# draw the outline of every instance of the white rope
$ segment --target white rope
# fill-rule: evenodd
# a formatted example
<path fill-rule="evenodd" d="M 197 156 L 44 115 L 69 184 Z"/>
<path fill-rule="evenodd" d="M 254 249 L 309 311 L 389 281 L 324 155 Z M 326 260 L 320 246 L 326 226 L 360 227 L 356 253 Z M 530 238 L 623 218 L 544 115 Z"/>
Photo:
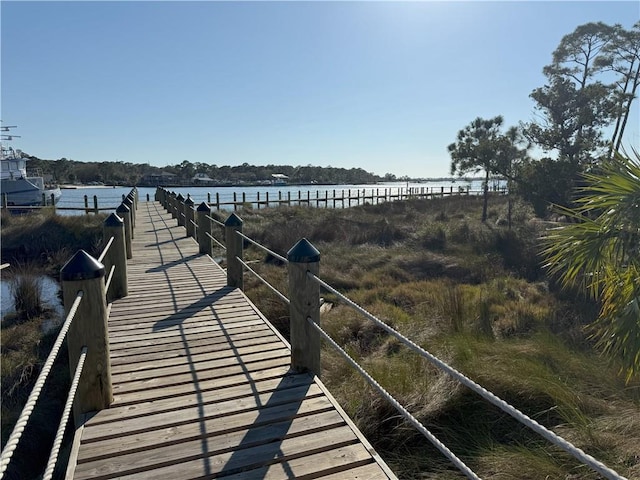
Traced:
<path fill-rule="evenodd" d="M 223 249 L 226 250 L 226 246 L 219 241 L 208 232 L 205 232 L 205 236 L 206 235 L 219 246 Z"/>
<path fill-rule="evenodd" d="M 108 292 L 113 276 L 116 267 L 115 263 L 111 268 L 109 274 L 105 284 L 105 292 Z"/>
<path fill-rule="evenodd" d="M 54 441 L 47 465 L 43 476 L 43 480 L 51 480 L 57 461 L 60 449 L 76 393 L 87 353 L 87 347 L 83 345 L 81 352 L 65 405 L 62 416 Z"/>
<path fill-rule="evenodd" d="M 290 304 L 290 300 L 283 294 L 270 284 L 261 276 L 250 267 L 242 260 L 238 257 L 235 257 L 237 261 L 238 261 L 249 271 L 257 278 L 268 287 L 281 299 L 288 305 Z"/>
<path fill-rule="evenodd" d="M 284 263 L 287 264 L 289 263 L 287 259 L 255 241 L 254 240 L 238 231 L 235 231 L 238 235 L 251 243 Z"/>
<path fill-rule="evenodd" d="M 558 446 L 591 468 L 610 480 L 627 480 L 625 478 L 599 461 L 529 417 L 497 396 L 425 350 L 389 326 L 323 281 L 311 272 L 307 272 L 307 276 L 338 297 L 344 302 L 372 321 L 430 362 L 473 391 L 546 439 L 550 442 Z"/>
<path fill-rule="evenodd" d="M 308 316 L 307 320 L 310 325 L 327 341 L 344 357 L 346 361 L 362 375 L 369 384 L 373 387 L 421 433 L 445 456 L 461 471 L 470 479 L 480 479 L 469 467 L 452 452 L 439 440 L 418 420 L 409 412 L 392 396 L 335 342 L 325 331 Z"/>
<path fill-rule="evenodd" d="M 18 444 L 46 380 L 73 319 L 77 309 L 83 296 L 83 292 L 79 291 L 72 305 L 49 355 L 41 371 L 11 434 L 0 457 L 0 480 L 2 479 L 5 473 L 12 456 Z"/>
<path fill-rule="evenodd" d="M 214 223 L 221 227 L 225 227 L 224 223 L 221 222 L 208 215 L 205 217 L 210 220 Z"/>
<path fill-rule="evenodd" d="M 109 240 L 105 247 L 100 255 L 97 260 L 102 263 L 104 258 L 106 255 L 114 240 L 114 239 L 113 235 Z"/>
<path fill-rule="evenodd" d="M 7 268 L 11 265 L 9 263 L 5 263 L 1 265 L 0 266 L 0 270 L 5 269 L 3 268 Z"/>

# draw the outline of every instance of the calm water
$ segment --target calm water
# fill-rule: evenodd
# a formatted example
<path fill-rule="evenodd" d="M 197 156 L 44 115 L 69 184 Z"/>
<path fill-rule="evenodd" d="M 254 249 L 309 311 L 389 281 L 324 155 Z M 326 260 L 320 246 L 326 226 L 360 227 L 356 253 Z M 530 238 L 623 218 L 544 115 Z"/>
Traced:
<path fill-rule="evenodd" d="M 401 188 L 404 192 L 408 188 L 427 191 L 440 192 L 443 187 L 446 193 L 452 188 L 456 191 L 459 187 L 465 189 L 469 186 L 471 192 L 477 192 L 481 190 L 481 181 L 475 181 L 468 182 L 460 180 L 454 182 L 446 182 L 431 181 L 418 183 L 408 182 L 383 183 L 375 185 L 368 185 L 290 186 L 261 186 L 201 187 L 186 186 L 180 187 L 169 187 L 170 190 L 182 194 L 185 198 L 189 193 L 196 205 L 207 200 L 209 193 L 213 202 L 217 192 L 222 203 L 233 201 L 233 194 L 236 193 L 238 201 L 241 201 L 243 192 L 247 202 L 256 200 L 259 192 L 261 200 L 265 200 L 267 192 L 270 199 L 277 199 L 280 194 L 284 199 L 290 191 L 292 200 L 298 198 L 298 191 L 304 200 L 308 191 L 311 199 L 318 197 L 324 198 L 326 191 L 331 198 L 334 190 L 339 197 L 343 190 L 346 196 L 350 189 L 353 195 L 358 190 L 363 194 L 368 196 L 374 194 L 378 191 L 381 195 L 386 188 L 392 194 L 397 194 Z M 86 187 L 88 188 L 64 189 L 58 207 L 68 207 L 83 208 L 85 194 L 88 199 L 89 207 L 93 208 L 93 197 L 97 196 L 99 208 L 108 208 L 107 213 L 115 210 L 122 200 L 122 196 L 130 193 L 131 187 Z M 147 193 L 152 201 L 155 193 L 155 187 L 138 187 L 141 201 L 146 199 Z M 82 215 L 84 211 L 66 211 L 62 210 L 58 213 L 65 215 Z M 503 188 L 505 182 L 497 182 L 490 187 Z"/>
<path fill-rule="evenodd" d="M 58 283 L 52 278 L 47 276 L 39 276 L 43 302 L 53 311 L 52 317 L 43 322 L 43 327 L 45 331 L 51 329 L 63 319 L 64 315 L 64 309 L 59 297 L 60 287 Z M 7 314 L 15 311 L 15 307 L 11 290 L 11 281 L 3 278 L 0 282 L 0 314 L 2 319 Z M 5 272 L 2 277 L 6 277 Z"/>

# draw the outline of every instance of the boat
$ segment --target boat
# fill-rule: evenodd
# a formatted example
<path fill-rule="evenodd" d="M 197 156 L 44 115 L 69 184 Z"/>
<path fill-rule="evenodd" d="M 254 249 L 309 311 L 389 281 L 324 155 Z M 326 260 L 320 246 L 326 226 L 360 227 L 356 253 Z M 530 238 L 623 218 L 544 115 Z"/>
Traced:
<path fill-rule="evenodd" d="M 46 185 L 42 176 L 28 176 L 26 166 L 28 159 L 23 157 L 21 150 L 15 150 L 2 144 L 0 148 L 0 161 L 1 169 L 0 196 L 3 205 L 24 207 L 31 206 L 42 206 L 55 205 L 61 197 L 61 191 L 59 187 Z M 2 126 L 2 141 L 10 140 L 15 136 L 6 134 L 11 127 Z"/>

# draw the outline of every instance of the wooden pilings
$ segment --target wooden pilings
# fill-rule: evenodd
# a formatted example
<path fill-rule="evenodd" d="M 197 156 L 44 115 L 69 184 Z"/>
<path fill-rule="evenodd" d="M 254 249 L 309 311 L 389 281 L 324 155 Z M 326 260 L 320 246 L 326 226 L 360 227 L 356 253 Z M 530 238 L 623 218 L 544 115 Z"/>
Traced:
<path fill-rule="evenodd" d="M 320 335 L 308 322 L 308 318 L 315 323 L 319 323 L 320 313 L 320 285 L 308 278 L 308 272 L 317 276 L 319 272 L 320 253 L 309 241 L 303 238 L 292 247 L 287 254 L 289 283 L 290 307 L 290 323 L 291 365 L 292 369 L 299 372 L 308 371 L 320 377 Z"/>
<path fill-rule="evenodd" d="M 225 238 L 227 266 L 227 285 L 234 288 L 244 289 L 243 276 L 243 266 L 237 259 L 243 260 L 243 239 L 236 232 L 242 233 L 242 219 L 233 212 L 225 222 Z"/>
<path fill-rule="evenodd" d="M 195 216 L 194 203 L 189 194 L 187 198 L 184 202 L 184 206 L 183 208 L 185 215 L 185 223 L 186 233 L 188 237 L 196 238 L 196 234 Z"/>
<path fill-rule="evenodd" d="M 81 249 L 64 266 L 61 271 L 61 276 L 65 311 L 67 315 L 81 290 L 82 297 L 67 335 L 69 362 L 71 377 L 74 375 L 83 347 L 87 346 L 87 355 L 81 379 L 79 383 L 74 406 L 74 417 L 77 427 L 81 424 L 82 414 L 107 408 L 113 400 L 107 324 L 108 319 L 104 277 L 106 267 Z"/>
<path fill-rule="evenodd" d="M 103 262 L 107 273 L 110 272 L 112 266 L 115 266 L 114 271 L 107 295 L 108 302 L 124 297 L 128 294 L 127 275 L 127 244 L 125 236 L 125 225 L 123 219 L 112 213 L 103 224 L 104 239 L 108 241 L 111 238 L 114 238 L 108 250 L 104 256 Z"/>
<path fill-rule="evenodd" d="M 197 213 L 197 223 L 198 227 L 197 232 L 197 239 L 199 246 L 199 253 L 207 254 L 211 256 L 213 251 L 213 243 L 210 237 L 212 233 L 212 221 L 207 217 L 210 217 L 210 208 L 206 202 L 202 202 L 197 208 L 196 215 Z"/>

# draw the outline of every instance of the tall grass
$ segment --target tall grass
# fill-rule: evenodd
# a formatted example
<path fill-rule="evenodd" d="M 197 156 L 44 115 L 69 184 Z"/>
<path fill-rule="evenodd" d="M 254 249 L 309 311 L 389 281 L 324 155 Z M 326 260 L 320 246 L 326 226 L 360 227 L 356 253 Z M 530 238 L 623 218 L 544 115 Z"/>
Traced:
<path fill-rule="evenodd" d="M 542 227 L 523 206 L 515 207 L 511 231 L 499 222 L 480 222 L 480 205 L 475 198 L 456 197 L 451 199 L 415 200 L 337 210 L 300 208 L 268 209 L 243 214 L 248 234 L 284 254 L 300 237 L 307 237 L 322 253 L 320 276 L 379 318 L 537 420 L 555 430 L 628 477 L 640 477 L 640 429 L 623 429 L 625 417 L 630 425 L 640 425 L 640 380 L 625 388 L 616 367 L 601 360 L 581 328 L 597 310 L 580 298 L 557 290 L 540 269 L 537 250 Z M 598 478 L 575 461 L 414 354 L 369 321 L 340 304 L 321 316 L 322 327 L 407 408 L 484 478 Z M 448 462 L 423 437 L 412 429 L 330 348 L 322 349 L 323 380 L 400 478 L 460 478 Z M 271 310 L 268 292 L 259 287 L 248 293 L 260 309 Z M 490 204 L 490 218 L 504 218 L 507 200 L 493 197 Z M 288 324 L 287 307 L 278 307 L 273 313 L 279 323 Z M 264 272 L 277 283 L 285 274 L 282 268 Z"/>

